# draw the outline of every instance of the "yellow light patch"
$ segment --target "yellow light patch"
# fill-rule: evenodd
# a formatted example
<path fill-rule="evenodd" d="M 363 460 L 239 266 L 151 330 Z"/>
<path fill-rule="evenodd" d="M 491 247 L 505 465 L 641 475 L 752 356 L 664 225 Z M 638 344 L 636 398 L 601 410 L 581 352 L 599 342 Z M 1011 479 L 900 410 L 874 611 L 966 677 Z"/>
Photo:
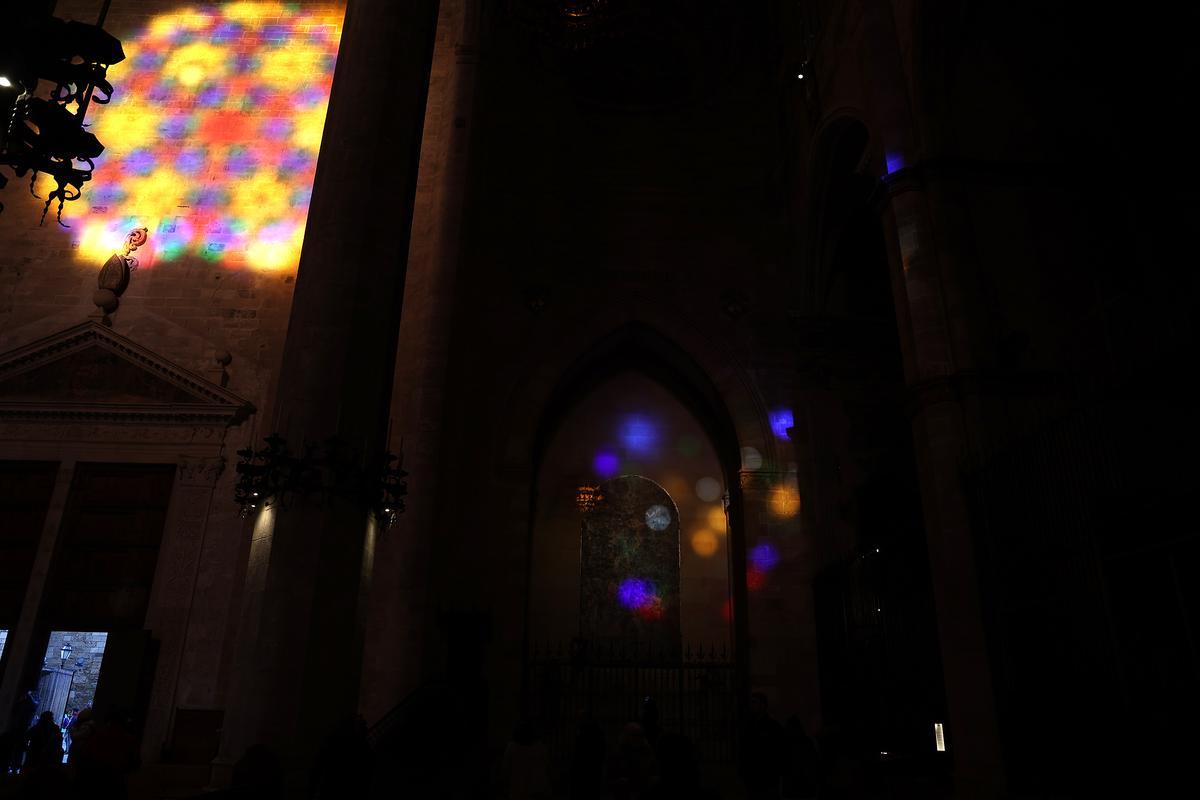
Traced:
<path fill-rule="evenodd" d="M 315 151 L 319 150 L 320 144 L 322 138 L 327 108 L 319 107 L 301 112 L 295 116 L 295 123 L 291 139 L 294 146 L 304 150 Z"/>
<path fill-rule="evenodd" d="M 702 529 L 692 534 L 691 539 L 691 545 L 694 552 L 698 555 L 705 558 L 713 556 L 717 551 L 719 544 L 718 538 L 715 533 L 706 529 Z"/>
<path fill-rule="evenodd" d="M 727 521 L 725 511 L 723 506 L 711 506 L 707 513 L 707 521 L 708 527 L 718 534 L 725 535 L 727 527 Z"/>
<path fill-rule="evenodd" d="M 121 104 L 104 108 L 95 115 L 95 133 L 102 142 L 120 142 L 123 149 L 130 150 L 152 145 L 157 141 L 158 127 L 162 120 L 162 114 L 146 104 L 138 102 L 126 102 Z"/>
<path fill-rule="evenodd" d="M 798 491 L 794 488 L 789 486 L 778 486 L 771 490 L 769 497 L 769 505 L 771 510 L 778 518 L 793 518 L 800 510 L 800 499 Z"/>
<path fill-rule="evenodd" d="M 227 76 L 230 70 L 228 49 L 215 46 L 205 42 L 194 42 L 173 50 L 163 67 L 164 76 L 174 79 L 187 88 L 196 88 L 202 83 L 217 83 Z"/>
<path fill-rule="evenodd" d="M 263 171 L 256 173 L 248 179 L 235 182 L 231 188 L 230 211 L 252 228 L 256 228 L 264 224 L 284 219 L 290 211 L 290 187 L 271 173 Z"/>

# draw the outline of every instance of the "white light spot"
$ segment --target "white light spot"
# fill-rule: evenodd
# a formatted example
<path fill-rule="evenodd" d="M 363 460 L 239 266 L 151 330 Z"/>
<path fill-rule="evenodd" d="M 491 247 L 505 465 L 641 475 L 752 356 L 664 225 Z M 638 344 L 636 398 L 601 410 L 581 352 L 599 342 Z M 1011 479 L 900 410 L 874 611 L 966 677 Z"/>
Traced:
<path fill-rule="evenodd" d="M 945 745 L 943 724 L 939 722 L 940 723 L 934 723 L 934 728 L 936 748 L 937 752 L 945 752 L 946 748 Z"/>
<path fill-rule="evenodd" d="M 696 482 L 695 491 L 698 498 L 706 502 L 715 502 L 722 495 L 721 485 L 717 480 L 711 477 L 705 477 Z"/>
<path fill-rule="evenodd" d="M 760 452 L 755 448 L 749 446 L 741 448 L 741 454 L 742 466 L 744 469 L 757 470 L 762 468 L 763 460 Z"/>
<path fill-rule="evenodd" d="M 12 88 L 12 83 L 8 78 L 4 76 L 0 76 L 0 87 L 8 88 Z"/>
<path fill-rule="evenodd" d="M 665 505 L 655 504 L 648 508 L 645 513 L 645 520 L 647 525 L 651 530 L 658 531 L 664 530 L 670 525 L 671 519 L 670 512 Z"/>

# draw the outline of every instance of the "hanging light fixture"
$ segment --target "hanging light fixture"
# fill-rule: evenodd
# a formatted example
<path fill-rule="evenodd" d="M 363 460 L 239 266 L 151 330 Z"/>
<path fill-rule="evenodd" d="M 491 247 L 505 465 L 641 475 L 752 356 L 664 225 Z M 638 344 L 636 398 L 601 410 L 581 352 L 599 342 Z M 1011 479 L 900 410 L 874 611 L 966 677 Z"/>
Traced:
<path fill-rule="evenodd" d="M 114 88 L 106 79 L 108 67 L 125 59 L 120 41 L 101 29 L 112 0 L 105 0 L 96 25 L 47 17 L 26 26 L 22 42 L 8 51 L 17 53 L 0 64 L 4 73 L 0 89 L 0 110 L 5 118 L 0 126 L 0 165 L 8 166 L 19 179 L 29 175 L 31 194 L 38 173 L 46 173 L 56 184 L 46 197 L 42 220 L 57 199 L 59 224 L 65 203 L 80 198 L 83 184 L 91 179 L 95 160 L 105 149 L 96 136 L 85 129 L 85 116 L 91 103 L 107 104 Z M 36 96 L 41 82 L 53 85 L 47 96 Z M 8 178 L 0 173 L 0 189 L 6 185 Z"/>
<path fill-rule="evenodd" d="M 61 666 L 65 669 L 65 664 L 70 658 L 73 652 L 73 648 L 70 641 L 66 640 L 60 649 L 60 654 Z"/>

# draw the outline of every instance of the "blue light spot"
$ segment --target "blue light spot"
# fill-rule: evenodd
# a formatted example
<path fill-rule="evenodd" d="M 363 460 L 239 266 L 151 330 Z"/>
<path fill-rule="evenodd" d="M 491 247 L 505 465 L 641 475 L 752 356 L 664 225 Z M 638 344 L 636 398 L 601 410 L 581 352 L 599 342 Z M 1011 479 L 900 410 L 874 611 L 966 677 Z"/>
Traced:
<path fill-rule="evenodd" d="M 609 478 L 615 476 L 619 470 L 619 459 L 616 453 L 608 449 L 602 449 L 595 454 L 593 461 L 593 468 L 598 477 L 605 478 Z"/>
<path fill-rule="evenodd" d="M 659 433 L 653 421 L 643 415 L 627 415 L 621 422 L 619 436 L 624 447 L 632 453 L 645 456 L 655 454 L 658 446 Z"/>
<path fill-rule="evenodd" d="M 619 586 L 617 592 L 617 599 L 625 607 L 632 610 L 642 609 L 652 604 L 656 596 L 654 586 L 650 581 L 639 578 L 626 578 Z"/>
<path fill-rule="evenodd" d="M 789 440 L 789 435 L 788 430 L 794 426 L 794 418 L 792 409 L 782 408 L 774 410 L 769 413 L 769 420 L 771 429 L 776 438 L 782 440 Z"/>
<path fill-rule="evenodd" d="M 757 544 L 751 549 L 748 556 L 749 560 L 753 567 L 762 572 L 768 572 L 778 564 L 780 557 L 777 548 L 769 542 L 764 541 Z"/>
<path fill-rule="evenodd" d="M 885 158 L 887 173 L 892 174 L 904 168 L 905 164 L 902 154 L 896 153 L 886 153 Z"/>

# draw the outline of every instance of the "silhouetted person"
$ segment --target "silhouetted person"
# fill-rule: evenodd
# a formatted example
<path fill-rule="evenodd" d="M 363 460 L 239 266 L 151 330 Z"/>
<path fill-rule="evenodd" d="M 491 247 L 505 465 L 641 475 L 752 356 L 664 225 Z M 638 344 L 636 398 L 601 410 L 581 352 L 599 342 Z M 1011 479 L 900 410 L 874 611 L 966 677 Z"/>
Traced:
<path fill-rule="evenodd" d="M 371 785 L 374 767 L 374 754 L 367 737 L 367 724 L 361 716 L 353 716 L 344 720 L 325 742 L 318 757 L 314 772 L 314 798 L 366 797 Z"/>
<path fill-rule="evenodd" d="M 53 712 L 45 711 L 39 718 L 37 722 L 26 734 L 26 755 L 24 771 L 61 765 L 63 755 L 61 730 L 55 722 Z"/>
<path fill-rule="evenodd" d="M 549 778 L 549 761 L 547 749 L 534 722 L 526 719 L 519 722 L 503 756 L 501 771 L 501 796 L 510 800 L 549 800 L 551 793 Z"/>
<path fill-rule="evenodd" d="M 89 706 L 80 711 L 73 723 L 70 730 L 70 741 L 68 751 L 68 764 L 78 767 L 81 760 L 84 760 L 85 745 L 89 737 L 94 733 L 96 726 L 93 709 Z"/>
<path fill-rule="evenodd" d="M 751 698 L 749 714 L 744 731 L 741 749 L 741 773 L 749 800 L 778 800 L 780 787 L 783 736 L 780 724 L 769 716 L 766 696 L 756 692 Z"/>
<path fill-rule="evenodd" d="M 815 744 L 807 734 L 801 721 L 797 716 L 793 715 L 784 724 L 784 757 L 781 794 L 786 800 L 797 800 L 817 797 L 817 752 Z"/>
<path fill-rule="evenodd" d="M 32 691 L 26 691 L 13 705 L 7 731 L 0 738 L 0 755 L 3 759 L 0 768 L 16 772 L 20 770 L 25 749 L 27 730 L 35 724 L 34 716 L 39 703 Z"/>
<path fill-rule="evenodd" d="M 590 712 L 585 712 L 579 721 L 571 767 L 571 797 L 575 800 L 595 800 L 601 796 L 606 745 L 603 731 Z"/>
<path fill-rule="evenodd" d="M 617 800 L 627 800 L 638 797 L 650 784 L 656 770 L 656 765 L 653 751 L 639 723 L 628 723 L 621 734 L 617 748 L 610 762 L 611 787 Z"/>
<path fill-rule="evenodd" d="M 87 788 L 89 797 L 98 800 L 121 800 L 126 797 L 126 777 L 138 764 L 136 739 L 129 729 L 129 722 L 121 712 L 115 710 L 108 713 L 103 723 L 96 726 L 84 743 L 78 767 L 77 778 L 78 785 Z"/>

